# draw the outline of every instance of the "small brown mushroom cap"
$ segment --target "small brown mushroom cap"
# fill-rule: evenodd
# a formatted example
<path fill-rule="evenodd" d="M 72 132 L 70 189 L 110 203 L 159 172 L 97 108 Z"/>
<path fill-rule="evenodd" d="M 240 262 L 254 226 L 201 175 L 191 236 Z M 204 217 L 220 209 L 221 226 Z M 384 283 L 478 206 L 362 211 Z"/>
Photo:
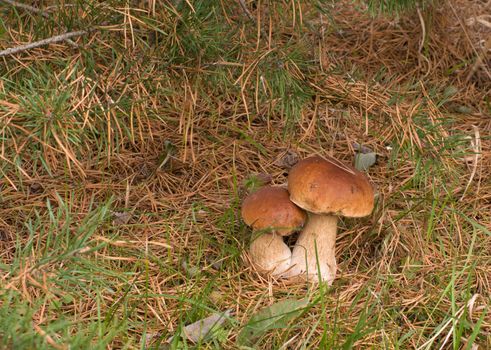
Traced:
<path fill-rule="evenodd" d="M 300 207 L 310 212 L 321 214 L 327 214 L 342 215 L 348 217 L 361 217 L 369 215 L 372 211 L 374 206 L 374 193 L 373 188 L 365 175 L 361 172 L 350 166 L 346 165 L 331 157 L 325 158 L 314 156 L 299 161 L 290 171 L 288 178 L 288 189 L 290 193 L 290 199 Z"/>
<path fill-rule="evenodd" d="M 287 236 L 303 225 L 306 219 L 306 214 L 303 210 L 299 208 L 290 200 L 288 191 L 284 188 L 269 186 L 265 186 L 248 196 L 243 202 L 241 210 L 242 217 L 245 223 L 256 231 L 269 229 L 283 236 Z"/>

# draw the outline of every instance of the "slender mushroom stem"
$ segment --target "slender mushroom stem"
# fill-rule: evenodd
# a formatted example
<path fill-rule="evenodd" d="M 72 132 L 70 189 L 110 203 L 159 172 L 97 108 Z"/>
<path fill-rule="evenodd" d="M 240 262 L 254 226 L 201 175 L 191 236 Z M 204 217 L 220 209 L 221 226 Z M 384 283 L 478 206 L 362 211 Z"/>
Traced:
<path fill-rule="evenodd" d="M 329 215 L 322 215 L 309 213 L 309 217 L 306 225 L 300 235 L 293 250 L 291 262 L 291 267 L 283 276 L 289 278 L 297 276 L 303 276 L 307 277 L 313 281 L 323 281 L 331 285 L 336 275 L 336 267 L 335 248 L 338 216 Z"/>

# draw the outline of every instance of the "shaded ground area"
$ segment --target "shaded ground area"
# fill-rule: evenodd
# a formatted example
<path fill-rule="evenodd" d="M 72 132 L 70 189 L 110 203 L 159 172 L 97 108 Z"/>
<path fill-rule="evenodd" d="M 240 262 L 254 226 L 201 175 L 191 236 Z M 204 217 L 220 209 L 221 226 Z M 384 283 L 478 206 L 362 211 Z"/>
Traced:
<path fill-rule="evenodd" d="M 74 40 L 78 48 L 62 42 L 2 58 L 0 89 L 1 136 L 0 199 L 0 343 L 7 348 L 136 348 L 157 346 L 187 325 L 218 311 L 232 310 L 232 319 L 211 341 L 194 347 L 234 349 L 240 328 L 260 308 L 288 298 L 309 297 L 309 308 L 286 327 L 269 331 L 257 340 L 258 349 L 342 348 L 491 348 L 490 292 L 491 288 L 491 196 L 490 165 L 491 95 L 491 7 L 485 1 L 454 1 L 398 17 L 370 17 L 364 7 L 347 1 L 334 6 L 299 2 L 245 2 L 247 12 L 237 3 L 202 1 L 133 1 L 126 6 L 110 1 L 99 3 L 90 1 L 47 9 L 44 15 L 8 5 L 2 7 L 1 49 L 46 38 L 62 32 L 89 28 L 93 31 Z M 330 155 L 352 164 L 358 143 L 377 153 L 377 163 L 367 171 L 377 190 L 377 207 L 370 218 L 341 221 L 337 249 L 339 277 L 329 289 L 262 278 L 248 264 L 247 249 L 251 233 L 239 220 L 240 204 L 250 185 L 266 177 L 274 184 L 283 184 L 294 160 L 313 154 Z"/>

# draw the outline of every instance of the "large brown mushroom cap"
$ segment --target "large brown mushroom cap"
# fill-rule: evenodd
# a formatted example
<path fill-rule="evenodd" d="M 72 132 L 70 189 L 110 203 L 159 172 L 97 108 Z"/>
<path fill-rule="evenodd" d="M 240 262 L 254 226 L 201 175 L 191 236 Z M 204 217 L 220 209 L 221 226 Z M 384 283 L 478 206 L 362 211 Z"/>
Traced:
<path fill-rule="evenodd" d="M 299 208 L 290 200 L 288 190 L 278 187 L 266 186 L 251 194 L 243 201 L 241 212 L 244 222 L 255 230 L 269 229 L 283 236 L 287 236 L 303 225 L 306 219 L 306 214 L 303 210 Z"/>
<path fill-rule="evenodd" d="M 339 161 L 332 158 L 324 158 L 317 156 L 313 156 L 300 161 L 291 169 L 288 178 L 288 189 L 290 193 L 290 199 L 300 207 L 310 212 L 321 214 L 327 214 L 342 215 L 348 217 L 360 217 L 368 215 L 372 212 L 374 205 L 374 194 L 372 186 L 365 175 L 361 172 L 350 166 L 345 165 Z"/>

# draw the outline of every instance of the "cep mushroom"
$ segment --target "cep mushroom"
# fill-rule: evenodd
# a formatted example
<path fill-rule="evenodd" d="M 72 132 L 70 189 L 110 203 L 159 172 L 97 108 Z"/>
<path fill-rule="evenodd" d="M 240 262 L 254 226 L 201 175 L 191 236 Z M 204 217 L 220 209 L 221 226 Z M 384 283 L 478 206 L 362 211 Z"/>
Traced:
<path fill-rule="evenodd" d="M 269 186 L 266 186 L 251 194 L 244 200 L 241 210 L 242 218 L 247 225 L 252 227 L 253 231 L 256 235 L 253 239 L 249 250 L 251 261 L 261 273 L 269 273 L 276 276 L 283 274 L 290 267 L 291 253 L 291 249 L 283 242 L 283 236 L 288 236 L 303 226 L 306 218 L 306 213 L 290 201 L 289 194 L 285 188 Z"/>
<path fill-rule="evenodd" d="M 288 178 L 288 187 L 291 201 L 308 212 L 309 218 L 297 241 L 292 253 L 291 266 L 285 276 L 289 278 L 300 276 L 326 282 L 331 285 L 336 275 L 336 268 L 335 247 L 338 216 L 342 215 L 346 217 L 361 217 L 369 215 L 372 211 L 374 206 L 374 196 L 373 187 L 363 173 L 332 158 L 322 158 L 318 156 L 313 156 L 300 161 L 291 169 Z"/>

